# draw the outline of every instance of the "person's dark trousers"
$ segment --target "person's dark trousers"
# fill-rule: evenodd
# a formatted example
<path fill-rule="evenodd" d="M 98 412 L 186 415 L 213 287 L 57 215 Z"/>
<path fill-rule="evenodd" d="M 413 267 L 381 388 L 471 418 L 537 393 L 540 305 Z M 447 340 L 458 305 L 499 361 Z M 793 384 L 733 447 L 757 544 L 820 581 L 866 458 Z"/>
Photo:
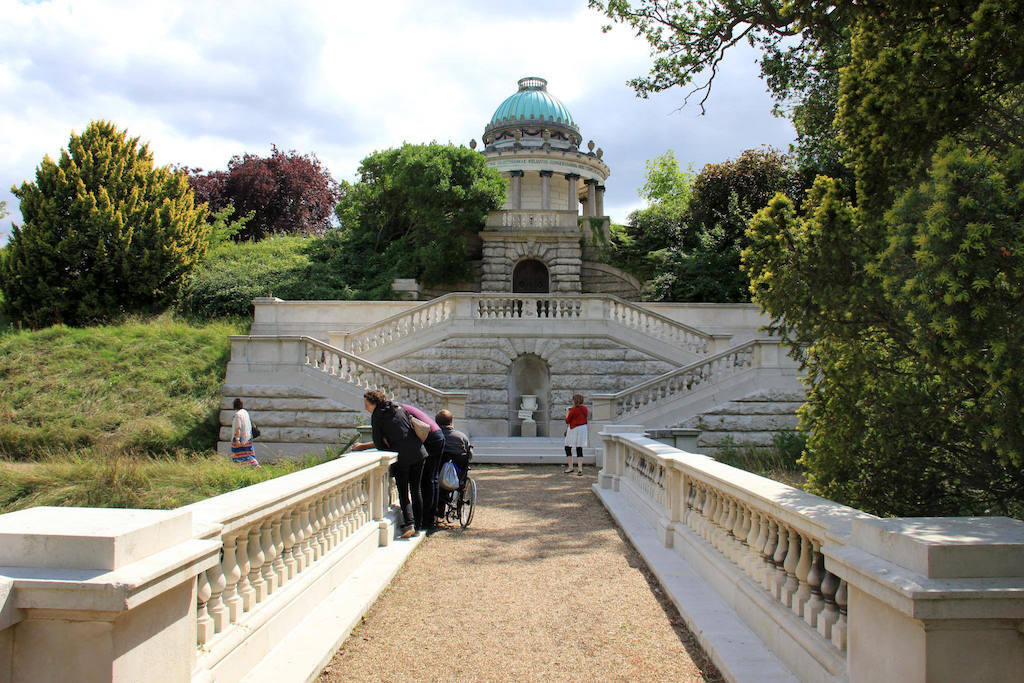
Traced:
<path fill-rule="evenodd" d="M 435 431 L 430 433 L 424 443 L 427 454 L 424 464 L 421 483 L 423 506 L 423 517 L 418 528 L 425 529 L 432 529 L 435 524 L 435 512 L 437 508 L 439 496 L 439 474 L 441 458 L 445 443 L 443 432 Z"/>
<path fill-rule="evenodd" d="M 423 502 L 420 484 L 425 461 L 421 459 L 411 465 L 402 465 L 395 463 L 391 468 L 392 474 L 395 478 L 398 491 L 399 502 L 403 517 L 403 527 L 413 526 L 419 530 L 419 522 L 423 514 Z"/>

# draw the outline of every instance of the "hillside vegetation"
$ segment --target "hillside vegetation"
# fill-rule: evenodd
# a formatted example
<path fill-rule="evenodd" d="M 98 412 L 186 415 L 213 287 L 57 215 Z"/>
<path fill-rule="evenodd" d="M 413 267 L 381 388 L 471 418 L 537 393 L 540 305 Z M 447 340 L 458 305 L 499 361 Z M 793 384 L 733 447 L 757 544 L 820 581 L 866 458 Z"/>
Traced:
<path fill-rule="evenodd" d="M 13 331 L 0 337 L 0 455 L 16 460 L 39 458 L 60 450 L 99 448 L 112 453 L 155 455 L 182 449 L 200 451 L 216 447 L 220 388 L 229 354 L 228 335 L 244 332 L 242 323 L 220 321 L 196 327 L 164 316 L 152 320 L 86 328 L 71 328 L 60 325 L 34 331 Z"/>
<path fill-rule="evenodd" d="M 0 513 L 37 505 L 171 508 L 316 464 L 316 460 L 267 464 L 260 470 L 239 467 L 214 451 L 218 437 L 220 390 L 229 356 L 228 335 L 245 332 L 248 320 L 222 320 L 199 325 L 185 323 L 168 316 L 88 328 L 56 326 L 40 330 L 0 332 Z"/>

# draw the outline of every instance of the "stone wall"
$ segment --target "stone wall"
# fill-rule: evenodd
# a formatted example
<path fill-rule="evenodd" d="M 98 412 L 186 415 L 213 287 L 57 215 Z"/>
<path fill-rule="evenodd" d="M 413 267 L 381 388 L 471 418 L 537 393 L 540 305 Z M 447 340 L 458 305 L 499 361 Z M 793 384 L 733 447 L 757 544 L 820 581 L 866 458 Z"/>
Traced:
<path fill-rule="evenodd" d="M 614 295 L 629 301 L 637 301 L 641 298 L 642 283 L 631 275 L 617 268 L 602 263 L 590 261 L 584 261 L 581 268 L 582 293 L 607 294 Z"/>
<path fill-rule="evenodd" d="M 512 408 L 509 393 L 509 374 L 513 361 L 524 354 L 534 354 L 547 363 L 550 370 L 550 402 L 542 401 L 542 411 L 550 416 L 551 424 L 538 426 L 550 435 L 560 435 L 563 415 L 570 405 L 572 393 L 584 394 L 616 392 L 674 369 L 672 365 L 640 351 L 628 348 L 602 337 L 554 337 L 549 339 L 480 336 L 450 338 L 433 347 L 422 349 L 388 363 L 390 369 L 439 389 L 454 391 L 468 391 L 467 406 L 468 428 L 474 436 L 507 436 L 509 432 L 508 418 Z"/>
<path fill-rule="evenodd" d="M 481 292 L 510 292 L 512 288 L 512 274 L 517 262 L 535 258 L 548 268 L 551 293 L 579 293 L 581 288 L 580 275 L 582 264 L 581 249 L 578 236 L 559 236 L 555 235 L 523 239 L 520 235 L 495 231 L 483 233 L 483 261 L 481 273 Z"/>

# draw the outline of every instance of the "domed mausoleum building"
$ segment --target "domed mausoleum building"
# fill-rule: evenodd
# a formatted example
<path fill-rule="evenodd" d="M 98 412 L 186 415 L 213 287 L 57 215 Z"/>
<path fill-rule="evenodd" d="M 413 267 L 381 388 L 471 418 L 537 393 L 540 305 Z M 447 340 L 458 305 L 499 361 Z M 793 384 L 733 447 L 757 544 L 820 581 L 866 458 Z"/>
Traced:
<path fill-rule="evenodd" d="M 640 283 L 627 274 L 597 261 L 597 246 L 608 237 L 609 222 L 604 212 L 604 183 L 611 172 L 592 140 L 584 152 L 580 148 L 583 139 L 580 128 L 565 105 L 547 90 L 547 80 L 531 76 L 518 80 L 518 90 L 499 105 L 484 130 L 482 151 L 490 166 L 508 178 L 507 203 L 499 210 L 491 213 L 480 236 L 482 241 L 481 291 L 488 292 L 559 293 L 599 292 L 637 298 Z"/>

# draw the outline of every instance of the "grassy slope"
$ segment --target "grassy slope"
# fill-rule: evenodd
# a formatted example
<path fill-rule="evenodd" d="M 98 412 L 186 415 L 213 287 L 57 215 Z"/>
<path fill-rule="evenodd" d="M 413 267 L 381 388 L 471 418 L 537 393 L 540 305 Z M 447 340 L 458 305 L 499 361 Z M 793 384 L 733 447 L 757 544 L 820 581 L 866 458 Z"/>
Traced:
<path fill-rule="evenodd" d="M 88 328 L 51 327 L 42 330 L 10 332 L 0 337 L 0 454 L 18 460 L 45 456 L 56 451 L 95 448 L 112 453 L 157 454 L 184 448 L 194 452 L 216 446 L 219 391 L 229 354 L 228 335 L 243 331 L 242 324 L 221 322 L 197 326 L 180 323 L 166 316 L 154 320 Z"/>
<path fill-rule="evenodd" d="M 0 512 L 38 505 L 171 508 L 303 468 L 315 461 L 266 465 L 260 471 L 238 467 L 213 451 L 217 441 L 220 389 L 229 355 L 228 335 L 243 331 L 247 323 L 222 321 L 192 326 L 164 316 L 153 320 L 79 329 L 57 326 L 41 330 L 0 332 Z"/>

